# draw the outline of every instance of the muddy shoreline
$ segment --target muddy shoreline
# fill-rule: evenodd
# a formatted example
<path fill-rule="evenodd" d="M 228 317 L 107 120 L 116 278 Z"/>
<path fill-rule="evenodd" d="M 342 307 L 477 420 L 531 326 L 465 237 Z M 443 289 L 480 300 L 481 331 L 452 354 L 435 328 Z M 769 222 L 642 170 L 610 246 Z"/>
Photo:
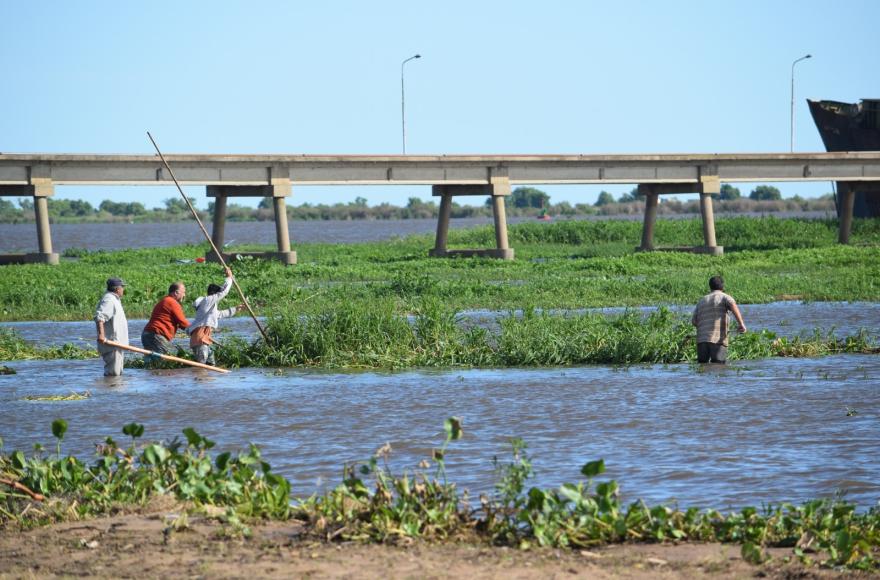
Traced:
<path fill-rule="evenodd" d="M 180 510 L 173 507 L 91 520 L 67 522 L 25 531 L 0 530 L 0 578 L 75 576 L 102 578 L 158 577 L 265 578 L 315 577 L 320 578 L 359 578 L 363 577 L 420 578 L 575 578 L 803 578 L 858 577 L 863 575 L 804 567 L 792 558 L 791 549 L 769 549 L 772 561 L 757 567 L 741 559 L 739 546 L 711 543 L 613 545 L 586 550 L 531 549 L 527 551 L 463 541 L 438 544 L 365 545 L 354 543 L 327 543 L 305 536 L 303 527 L 295 522 L 273 522 L 250 526 L 251 537 L 244 537 L 215 519 L 190 515 L 181 526 Z"/>

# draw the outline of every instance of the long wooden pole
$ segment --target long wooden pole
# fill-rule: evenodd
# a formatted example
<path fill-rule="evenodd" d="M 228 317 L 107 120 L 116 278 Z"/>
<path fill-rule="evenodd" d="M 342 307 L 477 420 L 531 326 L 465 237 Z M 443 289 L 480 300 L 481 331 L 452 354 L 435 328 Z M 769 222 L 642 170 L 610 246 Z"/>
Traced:
<path fill-rule="evenodd" d="M 148 130 L 147 134 L 158 154 L 161 160 L 175 184 L 180 194 L 183 198 L 205 237 L 211 246 L 215 254 L 223 267 L 228 269 L 228 267 L 221 253 L 208 233 L 191 202 L 185 194 L 182 189 L 172 170 L 149 131 Z M 248 301 L 233 275 L 232 281 L 240 296 L 244 304 L 267 344 L 269 339 L 264 329 L 258 320 Z"/>
<path fill-rule="evenodd" d="M 222 373 L 229 373 L 229 370 L 177 357 L 156 352 L 141 348 L 123 344 L 110 340 L 106 340 L 103 344 L 117 348 L 143 354 L 156 356 L 166 360 L 172 361 L 187 365 L 210 370 Z"/>

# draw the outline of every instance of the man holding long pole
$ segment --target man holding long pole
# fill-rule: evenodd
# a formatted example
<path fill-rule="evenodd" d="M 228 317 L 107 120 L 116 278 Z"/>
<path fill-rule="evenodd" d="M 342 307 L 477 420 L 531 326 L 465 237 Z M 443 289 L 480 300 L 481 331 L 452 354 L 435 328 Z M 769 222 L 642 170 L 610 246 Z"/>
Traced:
<path fill-rule="evenodd" d="M 107 291 L 102 297 L 96 309 L 95 319 L 97 334 L 97 348 L 104 362 L 104 376 L 118 376 L 122 374 L 124 359 L 122 351 L 106 344 L 108 340 L 128 346 L 128 325 L 121 301 L 126 285 L 121 278 L 109 278 L 106 284 Z"/>

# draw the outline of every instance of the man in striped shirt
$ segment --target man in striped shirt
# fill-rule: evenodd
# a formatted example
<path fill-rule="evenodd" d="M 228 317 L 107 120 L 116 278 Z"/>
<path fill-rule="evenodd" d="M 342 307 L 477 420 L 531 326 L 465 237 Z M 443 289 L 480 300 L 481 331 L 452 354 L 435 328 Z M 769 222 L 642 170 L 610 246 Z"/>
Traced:
<path fill-rule="evenodd" d="M 729 295 L 724 293 L 724 282 L 721 276 L 713 276 L 709 281 L 710 293 L 702 298 L 697 305 L 692 318 L 692 324 L 697 327 L 697 354 L 699 363 L 725 363 L 727 358 L 728 334 L 728 312 L 732 312 L 739 326 L 739 332 L 743 333 L 747 330 L 741 314 L 735 300 Z"/>

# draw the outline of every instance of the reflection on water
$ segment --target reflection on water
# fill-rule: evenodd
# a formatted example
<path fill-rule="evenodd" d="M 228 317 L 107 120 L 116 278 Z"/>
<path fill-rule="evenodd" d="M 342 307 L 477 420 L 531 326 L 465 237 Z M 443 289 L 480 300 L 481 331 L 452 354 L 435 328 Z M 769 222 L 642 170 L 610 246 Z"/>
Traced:
<path fill-rule="evenodd" d="M 110 435 L 122 442 L 121 425 L 133 421 L 145 423 L 147 438 L 170 439 L 190 425 L 217 443 L 219 449 L 241 448 L 249 442 L 258 443 L 274 469 L 292 480 L 295 495 L 305 495 L 339 481 L 343 463 L 367 458 L 386 441 L 393 447 L 392 467 L 398 470 L 416 465 L 442 438 L 442 420 L 454 414 L 464 419 L 465 439 L 452 445 L 448 457 L 448 477 L 474 493 L 493 489 L 492 457 L 506 458 L 510 436 L 524 437 L 535 462 L 536 484 L 550 486 L 577 479 L 582 463 L 602 457 L 608 468 L 607 476 L 620 481 L 625 498 L 719 508 L 829 496 L 841 488 L 861 507 L 876 505 L 880 491 L 880 356 L 843 355 L 816 359 L 772 359 L 701 369 L 688 365 L 482 370 L 347 374 L 248 368 L 223 376 L 196 370 L 150 371 L 127 369 L 123 378 L 103 379 L 99 361 L 26 361 L 13 364 L 19 375 L 0 376 L 0 433 L 7 449 L 29 450 L 35 442 L 51 443 L 50 421 L 61 416 L 71 423 L 63 449 L 88 458 L 95 444 Z M 89 389 L 93 396 L 83 401 L 56 402 L 24 401 L 24 396 L 65 393 Z"/>

